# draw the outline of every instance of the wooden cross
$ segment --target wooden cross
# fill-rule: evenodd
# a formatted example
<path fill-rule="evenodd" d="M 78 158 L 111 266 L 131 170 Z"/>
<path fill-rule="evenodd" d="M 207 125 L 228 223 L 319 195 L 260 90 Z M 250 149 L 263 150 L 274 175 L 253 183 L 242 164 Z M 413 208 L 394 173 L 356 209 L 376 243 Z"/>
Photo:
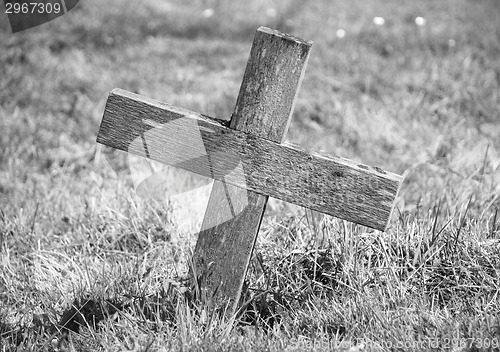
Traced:
<path fill-rule="evenodd" d="M 270 196 L 382 231 L 386 229 L 402 177 L 375 167 L 320 153 L 305 151 L 299 147 L 283 142 L 290 122 L 294 104 L 306 66 L 312 43 L 262 26 L 256 33 L 234 112 L 229 122 L 215 119 L 119 89 L 112 90 L 109 95 L 97 139 L 99 143 L 145 157 L 215 179 L 193 258 L 197 273 L 207 270 L 203 289 L 217 302 L 225 304 L 230 312 L 234 312 L 239 299 L 267 201 Z"/>

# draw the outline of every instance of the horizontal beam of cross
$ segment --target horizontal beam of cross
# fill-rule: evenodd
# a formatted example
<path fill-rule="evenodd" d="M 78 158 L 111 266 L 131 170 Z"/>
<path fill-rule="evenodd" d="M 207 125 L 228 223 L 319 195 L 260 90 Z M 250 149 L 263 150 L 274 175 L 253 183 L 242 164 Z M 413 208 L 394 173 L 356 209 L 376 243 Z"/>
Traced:
<path fill-rule="evenodd" d="M 206 116 L 116 88 L 109 95 L 97 140 L 102 144 L 171 165 L 237 186 L 380 230 L 384 231 L 390 217 L 394 200 L 402 180 L 401 176 L 383 170 L 344 159 L 314 152 L 309 152 L 287 143 L 280 144 L 254 135 L 231 129 L 219 122 Z"/>

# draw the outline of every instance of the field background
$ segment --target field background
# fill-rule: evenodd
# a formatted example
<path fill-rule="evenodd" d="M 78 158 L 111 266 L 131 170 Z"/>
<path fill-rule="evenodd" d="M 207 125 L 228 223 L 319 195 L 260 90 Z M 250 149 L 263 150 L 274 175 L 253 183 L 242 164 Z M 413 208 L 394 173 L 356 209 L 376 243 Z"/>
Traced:
<path fill-rule="evenodd" d="M 403 349 L 412 350 L 439 349 L 461 351 L 492 350 L 500 337 L 500 137 L 500 2 L 496 0 L 388 1 L 231 1 L 87 0 L 56 21 L 12 35 L 2 6 L 0 17 L 0 351 L 27 350 L 138 350 L 328 350 L 329 346 L 348 351 Z M 299 144 L 387 169 L 406 176 L 389 230 L 383 233 L 274 201 L 268 206 L 245 288 L 246 309 L 237 318 L 236 328 L 203 309 L 203 300 L 196 300 L 185 278 L 206 188 L 187 200 L 196 210 L 192 222 L 176 206 L 182 199 L 168 201 L 188 183 L 200 181 L 172 170 L 160 174 L 161 191 L 137 194 L 129 167 L 140 162 L 97 145 L 95 140 L 108 91 L 118 87 L 219 118 L 229 118 L 234 106 L 255 31 L 261 24 L 315 41 L 287 138 Z M 383 17 L 386 23 L 377 26 L 373 17 Z"/>

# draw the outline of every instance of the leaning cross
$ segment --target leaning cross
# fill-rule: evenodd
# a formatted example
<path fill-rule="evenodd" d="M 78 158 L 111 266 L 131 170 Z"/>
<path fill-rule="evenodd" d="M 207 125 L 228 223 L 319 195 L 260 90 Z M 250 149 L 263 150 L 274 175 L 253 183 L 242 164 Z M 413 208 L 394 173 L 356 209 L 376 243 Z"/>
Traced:
<path fill-rule="evenodd" d="M 384 231 L 389 220 L 402 177 L 398 175 L 345 159 L 314 152 L 307 152 L 300 148 L 283 142 L 290 122 L 294 104 L 306 66 L 312 43 L 262 26 L 257 30 L 233 114 L 229 122 L 218 120 L 119 89 L 110 92 L 97 139 L 99 143 L 171 165 L 215 179 L 193 258 L 195 271 L 199 273 L 205 270 L 206 277 L 203 288 L 217 303 L 226 305 L 230 312 L 234 312 L 238 302 L 267 201 L 270 196 L 373 228 Z"/>

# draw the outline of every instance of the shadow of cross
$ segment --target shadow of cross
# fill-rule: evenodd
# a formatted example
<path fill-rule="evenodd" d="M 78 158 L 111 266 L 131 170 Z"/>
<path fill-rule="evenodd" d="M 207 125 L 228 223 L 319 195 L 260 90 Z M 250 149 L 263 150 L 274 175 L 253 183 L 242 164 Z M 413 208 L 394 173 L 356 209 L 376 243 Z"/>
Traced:
<path fill-rule="evenodd" d="M 227 312 L 234 313 L 238 302 L 267 201 L 270 196 L 376 229 L 385 231 L 403 177 L 380 169 L 320 153 L 307 151 L 288 143 L 282 143 L 289 125 L 295 100 L 305 69 L 312 43 L 268 28 L 257 29 L 234 112 L 229 123 L 115 88 L 109 95 L 97 139 L 99 143 L 171 165 L 215 179 L 193 257 L 195 281 L 202 277 L 203 295 L 219 306 L 223 305 Z"/>

